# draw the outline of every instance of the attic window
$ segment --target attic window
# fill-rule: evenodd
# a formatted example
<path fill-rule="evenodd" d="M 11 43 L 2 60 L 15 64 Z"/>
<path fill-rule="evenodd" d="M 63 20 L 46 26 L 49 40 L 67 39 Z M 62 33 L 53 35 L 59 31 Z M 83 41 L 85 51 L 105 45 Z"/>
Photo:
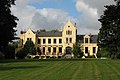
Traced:
<path fill-rule="evenodd" d="M 70 27 L 69 25 L 68 27 Z"/>

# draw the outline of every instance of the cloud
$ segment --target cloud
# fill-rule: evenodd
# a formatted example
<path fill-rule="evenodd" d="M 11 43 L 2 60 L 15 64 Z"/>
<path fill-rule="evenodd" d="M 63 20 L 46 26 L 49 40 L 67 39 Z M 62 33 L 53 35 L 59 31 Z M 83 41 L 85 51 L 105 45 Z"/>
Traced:
<path fill-rule="evenodd" d="M 80 33 L 82 33 L 86 31 L 88 33 L 89 32 L 94 33 L 98 32 L 98 31 L 100 27 L 100 23 L 96 20 L 99 18 L 98 13 L 98 12 L 97 8 L 94 8 L 90 6 L 81 0 L 77 0 L 76 3 L 76 8 L 79 13 L 80 13 L 78 21 L 79 22 L 78 25 L 79 23 L 81 30 L 80 28 Z"/>
<path fill-rule="evenodd" d="M 113 3 L 113 0 L 75 0 L 75 5 L 74 5 L 79 14 L 79 17 L 77 18 L 73 18 L 73 17 L 69 15 L 69 13 L 61 9 L 48 8 L 44 8 L 44 7 L 40 9 L 37 8 L 32 5 L 28 5 L 40 2 L 38 3 L 45 3 L 43 2 L 47 0 L 16 0 L 16 5 L 11 8 L 12 13 L 19 18 L 17 30 L 18 30 L 17 34 L 21 33 L 20 32 L 20 30 L 28 30 L 26 29 L 31 28 L 35 30 L 43 28 L 48 30 L 55 29 L 59 29 L 60 31 L 61 27 L 63 27 L 66 22 L 68 18 L 70 18 L 72 22 L 77 22 L 77 26 L 78 32 L 79 34 L 83 34 L 88 33 L 97 34 L 100 27 L 100 23 L 98 21 L 99 16 L 103 13 L 104 8 L 104 4 L 105 5 Z M 57 2 L 60 0 L 48 0 L 51 1 L 57 1 Z"/>
<path fill-rule="evenodd" d="M 46 8 L 42 8 L 44 9 L 38 9 L 36 13 L 32 19 L 32 26 L 33 26 L 38 29 L 42 29 L 41 28 L 43 29 L 44 28 L 48 30 L 55 29 L 61 29 L 61 25 L 62 27 L 64 23 L 65 25 L 65 23 L 68 19 L 69 18 L 73 21 L 75 21 L 75 19 L 73 19 L 70 15 L 69 17 L 68 13 L 62 10 L 58 9 Z"/>
<path fill-rule="evenodd" d="M 30 3 L 28 2 L 32 0 L 18 0 L 17 2 L 16 0 L 16 5 L 14 6 L 12 6 L 11 10 L 14 15 L 18 17 L 19 21 L 18 22 L 17 32 L 18 36 L 20 32 L 22 30 L 27 30 L 28 28 L 32 28 L 33 30 L 42 29 L 43 29 L 43 28 L 48 30 L 55 29 L 59 29 L 60 31 L 61 27 L 62 26 L 63 26 L 69 17 L 72 21 L 75 21 L 68 13 L 62 10 L 58 9 L 46 8 L 38 9 L 33 6 L 28 5 L 26 5 Z M 43 0 L 39 0 L 37 1 L 41 1 Z M 36 0 L 35 2 L 37 2 Z"/>
<path fill-rule="evenodd" d="M 100 26 L 101 28 L 100 22 L 98 22 L 98 20 L 103 13 L 103 10 L 105 10 L 104 6 L 107 5 L 114 4 L 114 0 L 76 0 L 76 5 L 75 5 L 78 12 L 79 12 L 78 25 L 81 27 L 77 27 L 80 29 L 78 29 L 80 33 L 84 34 L 85 32 L 88 33 L 97 34 L 99 30 Z"/>

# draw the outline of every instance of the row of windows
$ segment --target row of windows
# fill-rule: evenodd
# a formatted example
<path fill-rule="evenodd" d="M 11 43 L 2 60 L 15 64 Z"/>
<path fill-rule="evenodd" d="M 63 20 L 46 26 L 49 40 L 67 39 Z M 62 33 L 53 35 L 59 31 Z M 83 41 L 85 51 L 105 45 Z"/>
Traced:
<path fill-rule="evenodd" d="M 53 43 L 56 44 L 57 43 L 57 39 L 53 39 Z M 41 39 L 38 39 L 38 44 L 41 44 Z M 51 44 L 51 39 L 48 39 L 48 44 Z M 46 39 L 43 39 L 43 44 L 47 43 L 46 42 Z M 62 42 L 62 39 L 59 39 L 59 44 L 63 43 Z"/>
<path fill-rule="evenodd" d="M 72 35 L 72 31 L 68 30 L 67 32 L 66 30 L 66 35 Z"/>
<path fill-rule="evenodd" d="M 89 47 L 85 47 L 85 53 L 89 53 L 88 48 Z M 96 53 L 96 47 L 93 47 L 93 53 Z"/>
<path fill-rule="evenodd" d="M 56 53 L 56 47 L 53 47 L 53 53 Z M 62 47 L 59 47 L 59 53 L 62 53 Z M 51 47 L 48 47 L 48 52 L 51 53 Z M 45 51 L 45 47 L 43 47 L 43 53 L 47 52 Z"/>
<path fill-rule="evenodd" d="M 72 38 L 66 38 L 66 43 L 70 42 L 71 44 L 72 42 Z"/>
<path fill-rule="evenodd" d="M 27 41 L 32 41 L 32 38 L 27 38 Z"/>

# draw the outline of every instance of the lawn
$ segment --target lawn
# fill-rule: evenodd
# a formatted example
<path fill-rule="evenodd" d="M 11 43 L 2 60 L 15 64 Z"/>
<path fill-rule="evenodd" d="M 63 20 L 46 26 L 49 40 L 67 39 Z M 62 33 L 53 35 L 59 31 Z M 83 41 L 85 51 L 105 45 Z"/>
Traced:
<path fill-rule="evenodd" d="M 20 60 L 16 61 L 12 60 L 8 61 L 0 61 L 0 80 L 120 80 L 120 60 L 94 60 L 86 59 L 82 60 L 76 59 L 78 60 L 31 60 L 33 61 L 27 60 Z"/>

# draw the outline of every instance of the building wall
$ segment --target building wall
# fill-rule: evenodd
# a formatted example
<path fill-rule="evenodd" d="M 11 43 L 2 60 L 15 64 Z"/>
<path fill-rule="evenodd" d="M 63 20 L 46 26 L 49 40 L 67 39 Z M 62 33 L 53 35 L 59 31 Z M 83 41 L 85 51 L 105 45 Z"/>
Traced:
<path fill-rule="evenodd" d="M 60 55 L 62 53 L 63 53 L 63 38 L 61 37 L 37 37 L 36 46 L 37 48 L 41 48 L 40 49 L 43 53 L 43 46 L 45 49 L 45 53 L 42 55 L 48 55 L 52 56 L 53 54 L 57 56 L 57 55 Z M 60 54 L 59 54 L 59 47 L 60 48 L 62 48 L 62 52 Z M 53 48 L 56 48 L 56 53 L 53 52 Z M 61 39 L 62 41 L 62 43 L 59 43 L 59 39 Z M 51 43 L 48 43 L 49 38 L 51 41 Z M 51 48 L 51 51 L 49 52 L 48 48 Z M 38 43 L 38 39 L 40 39 L 40 43 Z M 43 39 L 45 39 L 45 43 L 43 43 Z M 56 43 L 54 43 L 54 39 L 56 39 Z"/>
<path fill-rule="evenodd" d="M 90 43 L 86 44 L 82 43 L 81 46 L 82 44 L 82 51 L 83 51 L 85 56 L 91 55 L 89 56 L 95 55 L 96 56 L 98 49 L 97 43 Z M 88 53 L 85 52 L 85 47 L 88 47 Z M 95 53 L 93 53 L 93 47 L 97 48 L 95 49 Z"/>
<path fill-rule="evenodd" d="M 23 45 L 24 45 L 29 37 L 30 40 L 30 37 L 34 44 L 36 43 L 36 34 L 33 33 L 31 29 L 29 29 L 26 33 L 20 34 L 20 39 Z"/>
<path fill-rule="evenodd" d="M 98 49 L 97 43 L 91 43 L 90 40 L 90 35 L 86 34 L 84 37 L 84 43 L 80 44 L 83 46 L 82 49 L 84 53 L 85 56 L 91 55 L 89 56 L 95 55 L 96 56 Z M 88 48 L 88 50 L 85 49 Z M 86 41 L 86 39 L 87 39 L 87 40 Z M 94 49 L 93 50 L 93 48 L 94 48 Z M 87 51 L 87 52 L 86 53 L 86 51 Z"/>
<path fill-rule="evenodd" d="M 68 21 L 63 28 L 62 32 L 63 30 L 62 34 L 63 40 L 63 46 L 64 52 L 65 54 L 66 47 L 71 47 L 72 49 L 74 43 L 75 45 L 76 42 L 76 25 L 73 25 L 70 21 L 69 19 Z M 68 38 L 68 42 L 66 42 L 66 38 Z M 70 42 L 70 37 L 72 40 L 72 42 Z"/>
<path fill-rule="evenodd" d="M 55 56 L 61 56 L 65 54 L 66 52 L 66 48 L 69 47 L 73 48 L 73 44 L 77 43 L 76 42 L 76 34 L 77 36 L 76 27 L 76 23 L 74 26 L 70 21 L 69 19 L 68 21 L 65 25 L 62 30 L 62 36 L 60 37 L 42 37 L 38 36 L 38 38 L 35 33 L 30 29 L 24 33 L 20 34 L 20 40 L 21 40 L 20 42 L 24 45 L 29 37 L 29 40 L 31 37 L 31 39 L 36 46 L 36 50 L 38 47 L 41 51 L 43 56 L 52 56 L 50 57 Z M 82 49 L 84 53 L 85 56 L 92 55 L 96 55 L 97 53 L 98 48 L 97 43 L 91 43 L 90 40 L 90 36 L 86 34 L 84 37 L 84 41 L 85 42 L 81 43 L 82 47 Z M 62 48 L 62 52 L 60 54 L 59 52 L 59 48 Z M 86 54 L 86 49 L 85 51 L 86 46 L 88 48 L 88 52 Z M 48 40 L 49 39 L 51 39 L 51 43 L 49 45 Z M 59 39 L 62 39 L 62 43 L 59 43 Z M 52 49 L 56 48 L 56 52 L 54 54 L 54 50 Z M 53 43 L 53 40 L 56 39 L 56 43 Z M 43 48 L 45 48 L 45 52 L 43 54 Z M 43 40 L 44 39 L 46 40 L 44 45 Z M 94 54 L 93 51 L 93 46 L 95 49 Z M 40 39 L 40 43 L 38 43 L 38 39 Z M 49 52 L 48 48 L 50 48 L 51 51 Z M 68 38 L 68 41 L 65 40 Z M 71 38 L 72 40 L 69 39 Z"/>

